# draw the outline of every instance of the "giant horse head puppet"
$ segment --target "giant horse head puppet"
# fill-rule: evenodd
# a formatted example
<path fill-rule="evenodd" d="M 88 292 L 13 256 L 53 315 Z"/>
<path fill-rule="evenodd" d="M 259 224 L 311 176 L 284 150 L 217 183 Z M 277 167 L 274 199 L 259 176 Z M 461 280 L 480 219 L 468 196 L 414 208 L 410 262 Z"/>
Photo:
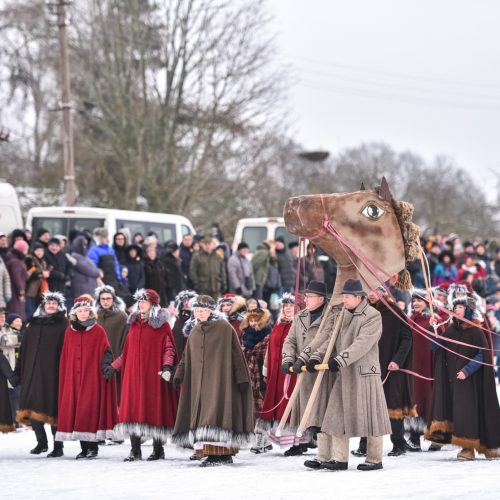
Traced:
<path fill-rule="evenodd" d="M 360 279 L 367 292 L 385 282 L 393 276 L 398 275 L 397 287 L 410 288 L 411 284 L 405 263 L 417 259 L 418 253 L 419 227 L 412 223 L 413 207 L 410 203 L 393 200 L 386 178 L 382 178 L 381 186 L 371 189 L 365 189 L 363 184 L 359 192 L 309 195 L 289 198 L 285 204 L 284 213 L 285 224 L 289 232 L 309 240 L 318 246 L 337 262 L 337 277 L 334 290 L 334 299 L 339 296 L 345 281 L 350 278 Z"/>

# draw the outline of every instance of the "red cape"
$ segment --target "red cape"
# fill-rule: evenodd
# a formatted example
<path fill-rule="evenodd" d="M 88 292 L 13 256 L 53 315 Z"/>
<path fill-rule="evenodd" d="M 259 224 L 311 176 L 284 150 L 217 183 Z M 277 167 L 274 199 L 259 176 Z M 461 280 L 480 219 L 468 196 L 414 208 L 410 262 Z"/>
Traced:
<path fill-rule="evenodd" d="M 277 323 L 273 328 L 269 340 L 267 359 L 267 386 L 262 411 L 259 417 L 261 421 L 272 422 L 281 420 L 283 414 L 289 400 L 283 399 L 283 391 L 285 379 L 287 375 L 281 372 L 282 352 L 282 348 L 291 326 L 291 322 L 288 323 Z M 291 375 L 291 378 L 288 390 L 288 396 L 290 396 L 294 388 L 296 381 L 296 375 Z"/>
<path fill-rule="evenodd" d="M 162 439 L 166 439 L 174 426 L 177 412 L 179 395 L 177 390 L 158 375 L 164 363 L 164 351 L 171 350 L 175 353 L 175 345 L 173 335 L 168 323 L 160 319 L 161 324 L 156 328 L 151 327 L 152 319 L 145 323 L 136 317 L 132 322 L 123 350 L 122 383 L 118 430 L 125 434 L 132 434 Z M 177 360 L 175 355 L 172 364 L 176 364 Z"/>
<path fill-rule="evenodd" d="M 413 349 L 412 370 L 419 374 L 430 378 L 434 378 L 434 361 L 435 355 L 430 346 L 431 342 L 414 328 L 412 328 L 413 340 Z M 416 406 L 416 410 L 419 416 L 426 422 L 429 420 L 432 400 L 433 382 L 427 381 L 416 377 L 412 377 L 413 389 L 413 401 Z M 411 317 L 412 320 L 425 330 L 429 330 L 429 336 L 432 332 L 429 329 L 430 314 L 424 314 L 414 313 Z"/>
<path fill-rule="evenodd" d="M 101 363 L 105 350 L 110 348 L 105 330 L 100 325 L 96 324 L 87 331 L 77 331 L 68 326 L 65 332 L 64 341 L 59 368 L 58 427 L 56 440 L 76 440 L 93 441 L 114 438 L 113 428 L 117 418 L 116 385 L 114 380 L 106 381 L 102 373 Z"/>

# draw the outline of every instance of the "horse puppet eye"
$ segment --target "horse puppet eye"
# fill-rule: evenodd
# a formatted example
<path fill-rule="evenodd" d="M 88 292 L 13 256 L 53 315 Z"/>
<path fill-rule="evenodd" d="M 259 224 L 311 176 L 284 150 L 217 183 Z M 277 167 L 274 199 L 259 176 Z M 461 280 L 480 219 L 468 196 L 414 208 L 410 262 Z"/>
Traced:
<path fill-rule="evenodd" d="M 380 219 L 385 212 L 385 210 L 384 210 L 374 203 L 372 202 L 368 204 L 367 204 L 361 212 L 364 216 L 371 220 L 376 220 Z"/>

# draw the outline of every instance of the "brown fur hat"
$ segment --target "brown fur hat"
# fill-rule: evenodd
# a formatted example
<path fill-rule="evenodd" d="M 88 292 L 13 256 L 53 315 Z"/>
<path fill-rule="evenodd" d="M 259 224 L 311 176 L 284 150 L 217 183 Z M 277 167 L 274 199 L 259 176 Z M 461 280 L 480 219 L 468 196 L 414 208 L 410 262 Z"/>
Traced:
<path fill-rule="evenodd" d="M 255 329 L 259 332 L 261 330 L 269 324 L 271 320 L 271 314 L 269 310 L 265 309 L 257 309 L 247 313 L 241 323 L 240 328 L 243 329 L 249 326 L 250 320 L 257 320 L 257 325 Z"/>

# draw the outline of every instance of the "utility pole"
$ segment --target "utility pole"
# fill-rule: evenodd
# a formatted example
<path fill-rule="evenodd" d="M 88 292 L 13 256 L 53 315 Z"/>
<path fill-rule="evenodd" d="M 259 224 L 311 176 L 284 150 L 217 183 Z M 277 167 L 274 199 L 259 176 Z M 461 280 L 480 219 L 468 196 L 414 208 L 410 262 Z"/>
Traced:
<path fill-rule="evenodd" d="M 65 195 L 66 205 L 71 206 L 75 204 L 76 192 L 73 140 L 72 119 L 72 109 L 68 51 L 67 36 L 66 7 L 69 3 L 64 0 L 59 0 L 56 5 L 57 11 L 57 19 L 60 53 L 60 64 L 62 95 L 62 100 L 61 107 L 63 115 L 63 143 L 64 165 L 64 175 Z"/>

